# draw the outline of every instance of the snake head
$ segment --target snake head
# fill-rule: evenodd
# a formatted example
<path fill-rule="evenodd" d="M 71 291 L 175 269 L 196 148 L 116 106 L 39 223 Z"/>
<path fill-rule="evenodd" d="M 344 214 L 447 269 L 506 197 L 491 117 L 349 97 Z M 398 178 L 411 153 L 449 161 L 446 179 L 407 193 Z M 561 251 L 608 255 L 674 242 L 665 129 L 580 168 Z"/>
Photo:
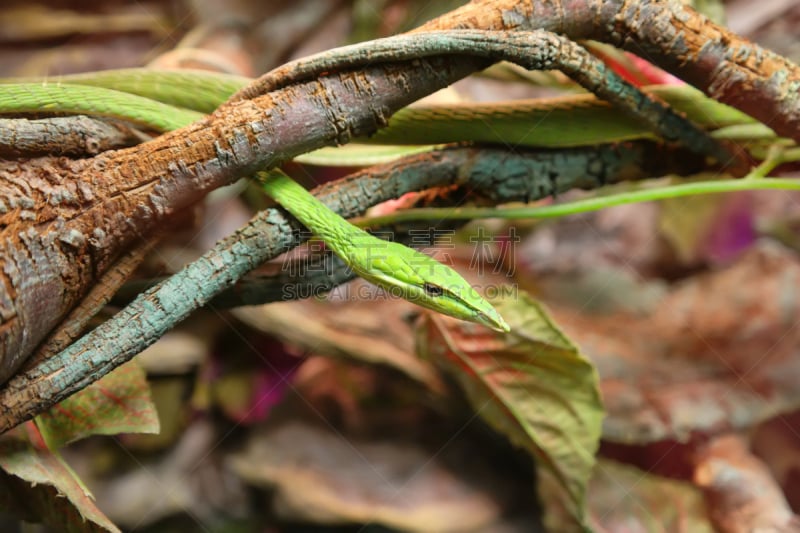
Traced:
<path fill-rule="evenodd" d="M 396 243 L 383 241 L 381 246 L 370 251 L 369 270 L 364 270 L 355 265 L 351 265 L 354 271 L 362 277 L 386 290 L 391 294 L 400 296 L 413 303 L 449 316 L 484 325 L 497 331 L 507 332 L 511 329 L 493 306 L 487 301 L 456 271 L 424 254 Z"/>

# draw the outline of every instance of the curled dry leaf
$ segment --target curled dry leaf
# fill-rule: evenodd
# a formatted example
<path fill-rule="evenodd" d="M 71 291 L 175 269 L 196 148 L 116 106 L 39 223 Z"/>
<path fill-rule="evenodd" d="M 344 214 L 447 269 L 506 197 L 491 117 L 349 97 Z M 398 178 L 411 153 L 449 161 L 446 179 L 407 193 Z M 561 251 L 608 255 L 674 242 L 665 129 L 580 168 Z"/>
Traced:
<path fill-rule="evenodd" d="M 792 513 L 779 487 L 764 463 L 750 453 L 744 440 L 736 435 L 726 435 L 712 441 L 699 451 L 695 473 L 695 481 L 704 491 L 710 515 L 718 531 L 725 533 L 743 533 L 757 531 L 768 531 L 781 532 L 800 531 L 800 519 Z"/>
<path fill-rule="evenodd" d="M 292 385 L 281 405 L 275 407 L 276 416 L 288 410 L 292 419 L 296 419 L 303 415 L 303 409 L 297 409 L 296 400 L 302 397 L 302 404 L 313 412 L 315 417 L 324 419 L 341 431 L 360 436 L 385 436 L 398 434 L 407 439 L 423 440 L 431 434 L 431 428 L 442 428 L 441 412 L 448 412 L 446 399 L 437 395 L 429 395 L 423 387 L 404 379 L 398 379 L 398 375 L 388 368 L 321 356 L 313 356 L 308 358 L 293 378 Z M 432 402 L 434 409 L 430 411 L 428 402 Z"/>
<path fill-rule="evenodd" d="M 176 445 L 161 456 L 137 457 L 137 468 L 131 468 L 103 479 L 91 479 L 88 475 L 84 476 L 92 484 L 99 506 L 117 523 L 132 532 L 169 517 L 186 513 L 191 516 L 196 526 L 202 526 L 222 516 L 244 516 L 247 511 L 247 498 L 244 484 L 228 469 L 222 464 L 220 435 L 216 433 L 212 424 L 206 420 L 198 419 L 182 433 Z M 191 528 L 206 530 L 208 526 Z"/>

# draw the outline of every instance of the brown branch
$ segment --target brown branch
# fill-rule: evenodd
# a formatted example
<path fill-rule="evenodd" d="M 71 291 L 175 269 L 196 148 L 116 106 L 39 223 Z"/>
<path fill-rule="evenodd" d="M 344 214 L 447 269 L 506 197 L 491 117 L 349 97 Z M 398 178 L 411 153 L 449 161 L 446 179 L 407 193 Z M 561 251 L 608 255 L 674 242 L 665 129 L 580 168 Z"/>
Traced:
<path fill-rule="evenodd" d="M 65 117 L 53 117 L 35 120 L 0 118 L 0 157 L 7 158 L 32 157 L 50 155 L 60 155 L 76 157 L 96 155 L 104 151 L 132 146 L 146 139 L 144 135 L 119 122 L 78 115 Z"/>
<path fill-rule="evenodd" d="M 714 99 L 737 108 L 763 122 L 779 134 L 800 142 L 800 68 L 789 60 L 765 49 L 715 24 L 692 9 L 677 2 L 662 0 L 476 0 L 423 26 L 419 30 L 463 28 L 532 30 L 540 28 L 566 35 L 574 40 L 593 39 L 617 45 L 654 63 L 698 88 Z"/>

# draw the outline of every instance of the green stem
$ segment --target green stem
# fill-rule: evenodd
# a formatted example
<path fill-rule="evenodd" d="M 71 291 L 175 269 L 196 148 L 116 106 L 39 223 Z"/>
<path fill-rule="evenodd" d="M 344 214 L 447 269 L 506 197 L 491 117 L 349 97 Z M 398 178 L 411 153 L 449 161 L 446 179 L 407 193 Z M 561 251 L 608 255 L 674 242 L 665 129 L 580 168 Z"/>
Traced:
<path fill-rule="evenodd" d="M 768 149 L 765 159 L 756 167 L 752 169 L 744 179 L 763 179 L 778 166 L 784 162 L 783 155 L 786 149 L 779 144 L 773 144 Z"/>
<path fill-rule="evenodd" d="M 352 222 L 360 226 L 381 226 L 403 222 L 424 220 L 500 218 L 504 219 L 527 218 L 544 219 L 600 210 L 608 207 L 639 202 L 653 201 L 686 196 L 723 193 L 750 190 L 776 189 L 789 190 L 800 190 L 800 180 L 775 178 L 762 179 L 737 179 L 686 183 L 650 189 L 630 191 L 555 205 L 518 207 L 514 208 L 425 208 L 402 211 L 387 215 L 354 219 Z"/>

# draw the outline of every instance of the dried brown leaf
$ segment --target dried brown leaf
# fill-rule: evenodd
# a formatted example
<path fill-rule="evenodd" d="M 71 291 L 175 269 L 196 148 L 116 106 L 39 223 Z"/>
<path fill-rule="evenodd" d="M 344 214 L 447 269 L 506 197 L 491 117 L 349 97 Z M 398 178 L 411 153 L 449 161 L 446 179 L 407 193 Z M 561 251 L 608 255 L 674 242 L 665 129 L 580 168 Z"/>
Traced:
<path fill-rule="evenodd" d="M 327 300 L 310 299 L 237 309 L 232 312 L 250 326 L 314 353 L 346 358 L 366 363 L 391 366 L 436 391 L 444 390 L 440 379 L 431 365 L 418 359 L 413 352 L 413 335 L 409 323 L 403 320 L 403 316 L 413 313 L 420 308 L 398 298 L 391 298 L 365 282 L 358 280 L 341 287 Z"/>
<path fill-rule="evenodd" d="M 248 506 L 245 486 L 230 470 L 224 467 L 222 457 L 221 436 L 208 420 L 198 419 L 182 432 L 177 444 L 162 454 L 147 456 L 137 456 L 137 467 L 114 471 L 113 475 L 91 480 L 87 475 L 87 482 L 91 481 L 100 507 L 117 523 L 129 531 L 147 530 L 147 526 L 169 517 L 188 516 L 194 527 L 177 530 L 199 531 L 206 530 L 222 516 L 242 517 L 247 512 Z"/>
<path fill-rule="evenodd" d="M 797 255 L 777 245 L 764 243 L 749 251 L 730 267 L 691 278 L 677 286 L 648 314 L 613 313 L 601 316 L 563 307 L 554 307 L 553 314 L 566 332 L 594 361 L 601 376 L 601 389 L 608 414 L 604 427 L 604 439 L 624 443 L 645 443 L 671 439 L 686 442 L 694 434 L 713 434 L 752 426 L 779 413 L 794 410 L 800 403 L 800 390 L 796 386 L 800 378 L 800 321 L 800 260 Z"/>
<path fill-rule="evenodd" d="M 482 531 L 497 519 L 504 505 L 498 500 L 503 482 L 499 475 L 481 467 L 479 461 L 467 461 L 465 456 L 453 462 L 453 455 L 459 446 L 448 445 L 437 453 L 398 439 L 375 441 L 352 439 L 328 430 L 293 421 L 254 433 L 243 452 L 233 457 L 231 463 L 235 471 L 250 484 L 275 490 L 274 511 L 286 520 L 327 524 L 376 523 L 405 531 Z M 448 462 L 461 465 L 456 469 L 446 466 Z"/>

